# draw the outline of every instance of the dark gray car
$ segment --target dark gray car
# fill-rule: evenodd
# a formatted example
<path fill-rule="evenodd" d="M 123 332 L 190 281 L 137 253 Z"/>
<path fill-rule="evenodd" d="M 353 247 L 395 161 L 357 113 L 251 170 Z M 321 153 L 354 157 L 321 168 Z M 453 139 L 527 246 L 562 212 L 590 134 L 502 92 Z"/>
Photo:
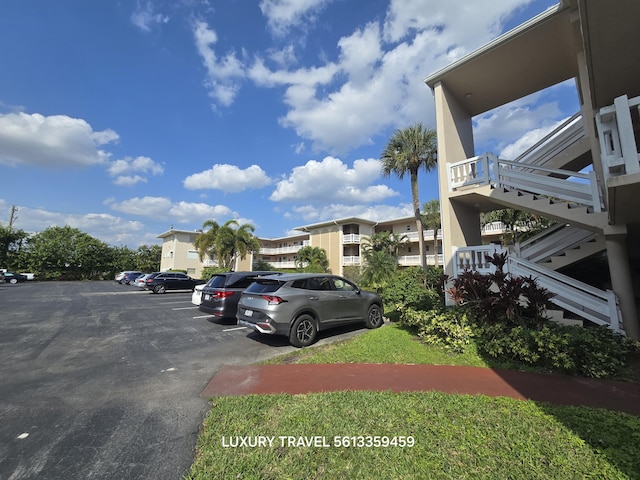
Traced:
<path fill-rule="evenodd" d="M 297 347 L 304 347 L 313 343 L 318 331 L 351 323 L 363 323 L 368 328 L 379 328 L 384 322 L 381 298 L 375 293 L 360 290 L 355 284 L 341 277 L 328 274 L 284 274 L 277 276 L 270 276 L 259 278 L 245 290 L 238 303 L 237 314 L 238 324 L 251 328 L 260 333 L 287 336 L 291 344 Z"/>
<path fill-rule="evenodd" d="M 217 317 L 235 319 L 237 307 L 240 297 L 244 290 L 252 284 L 254 280 L 261 276 L 277 274 L 277 272 L 269 271 L 242 271 L 240 272 L 226 272 L 214 274 L 205 285 L 201 293 L 201 302 L 199 306 L 199 310 Z"/>

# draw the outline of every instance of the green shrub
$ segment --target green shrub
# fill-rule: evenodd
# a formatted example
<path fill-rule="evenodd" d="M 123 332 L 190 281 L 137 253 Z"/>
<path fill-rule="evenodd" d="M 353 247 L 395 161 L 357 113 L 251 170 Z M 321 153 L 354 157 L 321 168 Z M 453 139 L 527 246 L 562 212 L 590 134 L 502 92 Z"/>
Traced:
<path fill-rule="evenodd" d="M 539 329 L 520 326 L 513 327 L 503 324 L 487 324 L 477 325 L 474 330 L 478 352 L 491 358 L 513 360 L 524 364 L 568 374 L 597 378 L 620 377 L 629 363 L 633 354 L 638 351 L 638 343 L 616 333 L 606 327 L 588 327 L 566 326 L 550 322 Z"/>
<path fill-rule="evenodd" d="M 471 342 L 473 335 L 473 330 L 465 312 L 460 309 L 434 310 L 426 311 L 417 310 L 412 308 L 406 308 L 402 313 L 400 317 L 400 324 L 415 331 L 420 338 L 426 343 L 443 347 L 446 350 L 457 353 L 463 353 Z"/>
<path fill-rule="evenodd" d="M 389 282 L 382 290 L 380 294 L 384 304 L 388 308 L 400 313 L 406 308 L 410 307 L 419 310 L 430 310 L 434 308 L 439 308 L 442 304 L 441 298 L 437 291 L 430 289 L 425 286 L 427 278 L 423 269 L 418 267 L 412 267 L 404 269 L 398 270 Z"/>

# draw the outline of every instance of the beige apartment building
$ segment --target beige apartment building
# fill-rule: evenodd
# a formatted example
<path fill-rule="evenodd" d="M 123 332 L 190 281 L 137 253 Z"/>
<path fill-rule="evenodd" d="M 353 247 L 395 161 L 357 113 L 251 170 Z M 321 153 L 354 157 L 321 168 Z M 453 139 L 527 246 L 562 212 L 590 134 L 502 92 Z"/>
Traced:
<path fill-rule="evenodd" d="M 463 267 L 484 271 L 491 268 L 483 258 L 500 247 L 483 245 L 480 213 L 510 207 L 541 215 L 555 221 L 556 225 L 537 237 L 511 250 L 507 267 L 512 274 L 536 277 L 540 284 L 555 294 L 554 301 L 562 311 L 583 321 L 607 326 L 634 338 L 640 338 L 638 311 L 640 295 L 640 122 L 640 27 L 640 0 L 560 0 L 557 5 L 425 79 L 434 94 L 438 148 L 438 163 L 445 269 L 448 276 L 455 276 Z M 499 158 L 493 153 L 479 154 L 474 149 L 473 117 L 566 81 L 574 85 L 580 106 L 575 115 L 517 158 Z M 606 253 L 611 281 L 610 289 L 601 290 L 559 273 L 558 269 L 602 251 Z"/>
<path fill-rule="evenodd" d="M 277 238 L 259 238 L 261 245 L 260 251 L 249 255 L 243 260 L 237 259 L 234 270 L 251 270 L 254 262 L 260 260 L 267 262 L 277 269 L 295 269 L 297 252 L 305 246 L 319 247 L 326 251 L 330 269 L 334 274 L 343 275 L 345 267 L 363 265 L 362 248 L 373 233 L 385 231 L 392 232 L 406 239 L 398 255 L 398 262 L 401 267 L 421 266 L 418 245 L 418 234 L 414 217 L 406 217 L 377 222 L 355 217 L 350 217 L 307 225 L 295 228 L 300 234 Z M 172 228 L 157 237 L 163 240 L 162 249 L 161 270 L 177 269 L 186 270 L 191 276 L 200 277 L 203 267 L 216 264 L 207 258 L 200 262 L 194 244 L 198 231 L 176 230 Z M 441 251 L 442 234 L 438 231 L 437 243 L 432 229 L 423 231 L 428 265 L 436 265 L 436 251 L 440 250 L 437 260 L 439 265 L 443 265 L 444 258 Z M 485 243 L 498 242 L 503 232 L 502 224 L 494 223 L 485 226 L 482 230 L 482 238 Z"/>

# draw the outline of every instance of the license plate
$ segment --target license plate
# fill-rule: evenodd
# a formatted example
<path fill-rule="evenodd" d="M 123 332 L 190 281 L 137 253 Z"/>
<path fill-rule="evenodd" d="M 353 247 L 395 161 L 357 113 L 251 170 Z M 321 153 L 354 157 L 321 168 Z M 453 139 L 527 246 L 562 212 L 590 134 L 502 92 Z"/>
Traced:
<path fill-rule="evenodd" d="M 254 312 L 251 310 L 245 310 L 244 313 L 244 315 L 248 317 L 252 317 L 252 316 Z"/>
<path fill-rule="evenodd" d="M 208 300 L 206 301 L 210 300 L 210 294 L 205 294 L 205 300 Z"/>

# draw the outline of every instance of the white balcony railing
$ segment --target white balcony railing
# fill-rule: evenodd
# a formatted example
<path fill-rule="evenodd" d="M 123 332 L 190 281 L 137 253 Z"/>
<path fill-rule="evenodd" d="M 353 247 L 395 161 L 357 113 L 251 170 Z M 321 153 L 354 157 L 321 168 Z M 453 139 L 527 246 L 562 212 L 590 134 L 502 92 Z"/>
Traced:
<path fill-rule="evenodd" d="M 357 234 L 347 234 L 343 236 L 343 244 L 359 244 L 361 240 L 361 235 Z"/>
<path fill-rule="evenodd" d="M 260 247 L 260 254 L 267 255 L 276 255 L 296 253 L 305 246 L 309 245 L 309 241 L 304 241 L 302 245 L 292 245 L 280 247 Z"/>
<path fill-rule="evenodd" d="M 640 147 L 634 133 L 634 125 L 633 118 L 637 119 L 635 128 L 640 128 L 640 96 L 630 99 L 625 95 L 615 98 L 613 105 L 601 108 L 596 117 L 596 121 L 604 170 L 607 179 L 614 176 L 636 173 L 640 172 Z"/>
<path fill-rule="evenodd" d="M 361 265 L 361 257 L 359 256 L 344 256 L 343 258 L 342 265 L 345 266 L 357 266 Z"/>

